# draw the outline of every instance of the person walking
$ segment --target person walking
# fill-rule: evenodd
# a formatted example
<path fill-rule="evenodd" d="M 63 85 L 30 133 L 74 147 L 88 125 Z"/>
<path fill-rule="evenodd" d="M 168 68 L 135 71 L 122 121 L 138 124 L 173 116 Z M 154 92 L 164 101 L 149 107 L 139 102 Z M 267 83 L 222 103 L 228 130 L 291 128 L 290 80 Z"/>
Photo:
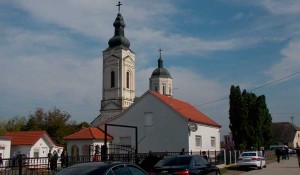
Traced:
<path fill-rule="evenodd" d="M 281 149 L 279 148 L 277 148 L 276 147 L 275 152 L 277 158 L 277 162 L 280 163 L 281 151 Z"/>
<path fill-rule="evenodd" d="M 300 150 L 299 146 L 297 146 L 296 152 L 299 168 L 300 166 Z"/>
<path fill-rule="evenodd" d="M 0 153 L 0 167 L 4 166 L 3 165 L 3 162 L 2 153 Z"/>

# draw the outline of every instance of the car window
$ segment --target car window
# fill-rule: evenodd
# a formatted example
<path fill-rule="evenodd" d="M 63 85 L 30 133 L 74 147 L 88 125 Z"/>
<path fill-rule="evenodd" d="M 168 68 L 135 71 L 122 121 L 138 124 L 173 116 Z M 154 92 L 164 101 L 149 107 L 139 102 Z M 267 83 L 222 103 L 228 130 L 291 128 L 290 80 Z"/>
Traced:
<path fill-rule="evenodd" d="M 146 175 L 142 170 L 134 166 L 130 165 L 128 165 L 128 168 L 132 175 Z"/>
<path fill-rule="evenodd" d="M 127 168 L 128 167 L 123 166 L 125 165 L 119 165 L 121 166 L 117 166 L 112 169 L 113 173 L 116 175 L 130 175 L 130 173 Z"/>
<path fill-rule="evenodd" d="M 192 158 L 190 157 L 167 157 L 169 158 L 164 158 L 164 159 L 159 161 L 155 166 L 170 166 L 185 165 L 190 165 Z"/>
<path fill-rule="evenodd" d="M 256 156 L 256 153 L 242 153 L 241 157 L 242 156 Z"/>
<path fill-rule="evenodd" d="M 199 156 L 200 160 L 201 160 L 202 164 L 208 166 L 209 164 L 208 160 L 205 158 L 201 156 Z"/>

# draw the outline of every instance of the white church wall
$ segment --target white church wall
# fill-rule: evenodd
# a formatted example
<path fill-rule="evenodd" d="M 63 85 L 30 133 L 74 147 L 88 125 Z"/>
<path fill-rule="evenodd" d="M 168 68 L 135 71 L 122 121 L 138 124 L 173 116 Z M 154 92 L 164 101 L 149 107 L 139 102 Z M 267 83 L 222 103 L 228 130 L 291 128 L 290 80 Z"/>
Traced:
<path fill-rule="evenodd" d="M 177 116 L 177 114 L 165 104 L 157 99 L 153 95 L 148 94 L 133 105 L 136 105 L 127 111 L 123 116 L 116 119 L 108 123 L 113 124 L 118 124 L 134 126 L 138 126 L 138 146 L 139 152 L 145 153 L 150 151 L 157 152 L 163 152 L 167 151 L 172 152 L 179 152 L 183 148 L 188 149 L 188 131 L 187 122 L 181 117 Z M 131 138 L 131 145 L 134 146 L 135 144 L 134 129 L 126 128 L 112 127 L 108 127 L 108 133 L 114 137 L 114 142 L 120 141 L 120 138 L 129 137 Z M 145 126 L 145 113 L 153 113 L 153 126 Z"/>

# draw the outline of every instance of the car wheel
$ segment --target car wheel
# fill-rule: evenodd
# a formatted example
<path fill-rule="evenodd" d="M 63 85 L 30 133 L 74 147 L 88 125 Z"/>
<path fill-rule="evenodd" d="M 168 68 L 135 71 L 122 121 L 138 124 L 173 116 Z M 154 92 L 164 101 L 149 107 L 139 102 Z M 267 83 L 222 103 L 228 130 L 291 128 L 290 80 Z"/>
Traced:
<path fill-rule="evenodd" d="M 260 161 L 260 166 L 257 168 L 262 169 L 262 161 Z"/>

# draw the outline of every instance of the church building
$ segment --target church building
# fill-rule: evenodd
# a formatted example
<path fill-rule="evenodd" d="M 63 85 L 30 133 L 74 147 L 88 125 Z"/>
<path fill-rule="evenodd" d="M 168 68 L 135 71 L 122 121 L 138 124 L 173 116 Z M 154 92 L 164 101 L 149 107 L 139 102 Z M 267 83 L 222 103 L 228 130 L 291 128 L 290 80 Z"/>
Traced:
<path fill-rule="evenodd" d="M 114 138 L 113 142 L 134 146 L 137 144 L 133 142 L 137 140 L 140 152 L 157 151 L 178 151 L 182 149 L 197 151 L 202 149 L 209 150 L 220 150 L 220 125 L 188 103 L 172 97 L 172 83 L 173 79 L 169 71 L 164 66 L 160 48 L 160 51 L 157 67 L 152 73 L 149 79 L 149 89 L 140 97 L 135 100 L 135 54 L 130 48 L 130 42 L 125 36 L 125 23 L 122 15 L 119 11 L 113 25 L 115 29 L 114 35 L 108 42 L 109 47 L 103 51 L 103 89 L 100 114 L 92 123 L 93 127 L 98 127 L 104 130 L 104 125 L 107 124 L 133 126 L 138 128 L 138 138 L 134 135 L 132 130 L 126 128 L 110 127 L 107 132 Z"/>
<path fill-rule="evenodd" d="M 172 97 L 173 79 L 170 73 L 164 66 L 160 48 L 157 68 L 152 73 L 149 79 L 149 89 L 140 97 L 136 99 L 135 92 L 135 62 L 136 64 L 135 54 L 130 48 L 130 42 L 125 36 L 125 23 L 122 15 L 120 12 L 120 2 L 119 5 L 119 12 L 113 24 L 114 28 L 114 36 L 108 42 L 108 48 L 103 51 L 103 73 L 102 98 L 100 108 L 100 114 L 91 124 L 93 128 L 98 128 L 101 132 L 105 131 L 107 124 L 111 126 L 129 126 L 127 127 L 111 127 L 107 128 L 107 133 L 109 134 L 110 142 L 125 145 L 137 149 L 139 153 L 156 152 L 178 152 L 182 150 L 197 152 L 203 150 L 220 151 L 220 125 L 209 117 L 188 103 Z M 71 139 L 77 139 L 74 134 Z M 80 156 L 80 147 L 78 149 Z M 132 128 L 136 128 L 135 132 Z"/>

